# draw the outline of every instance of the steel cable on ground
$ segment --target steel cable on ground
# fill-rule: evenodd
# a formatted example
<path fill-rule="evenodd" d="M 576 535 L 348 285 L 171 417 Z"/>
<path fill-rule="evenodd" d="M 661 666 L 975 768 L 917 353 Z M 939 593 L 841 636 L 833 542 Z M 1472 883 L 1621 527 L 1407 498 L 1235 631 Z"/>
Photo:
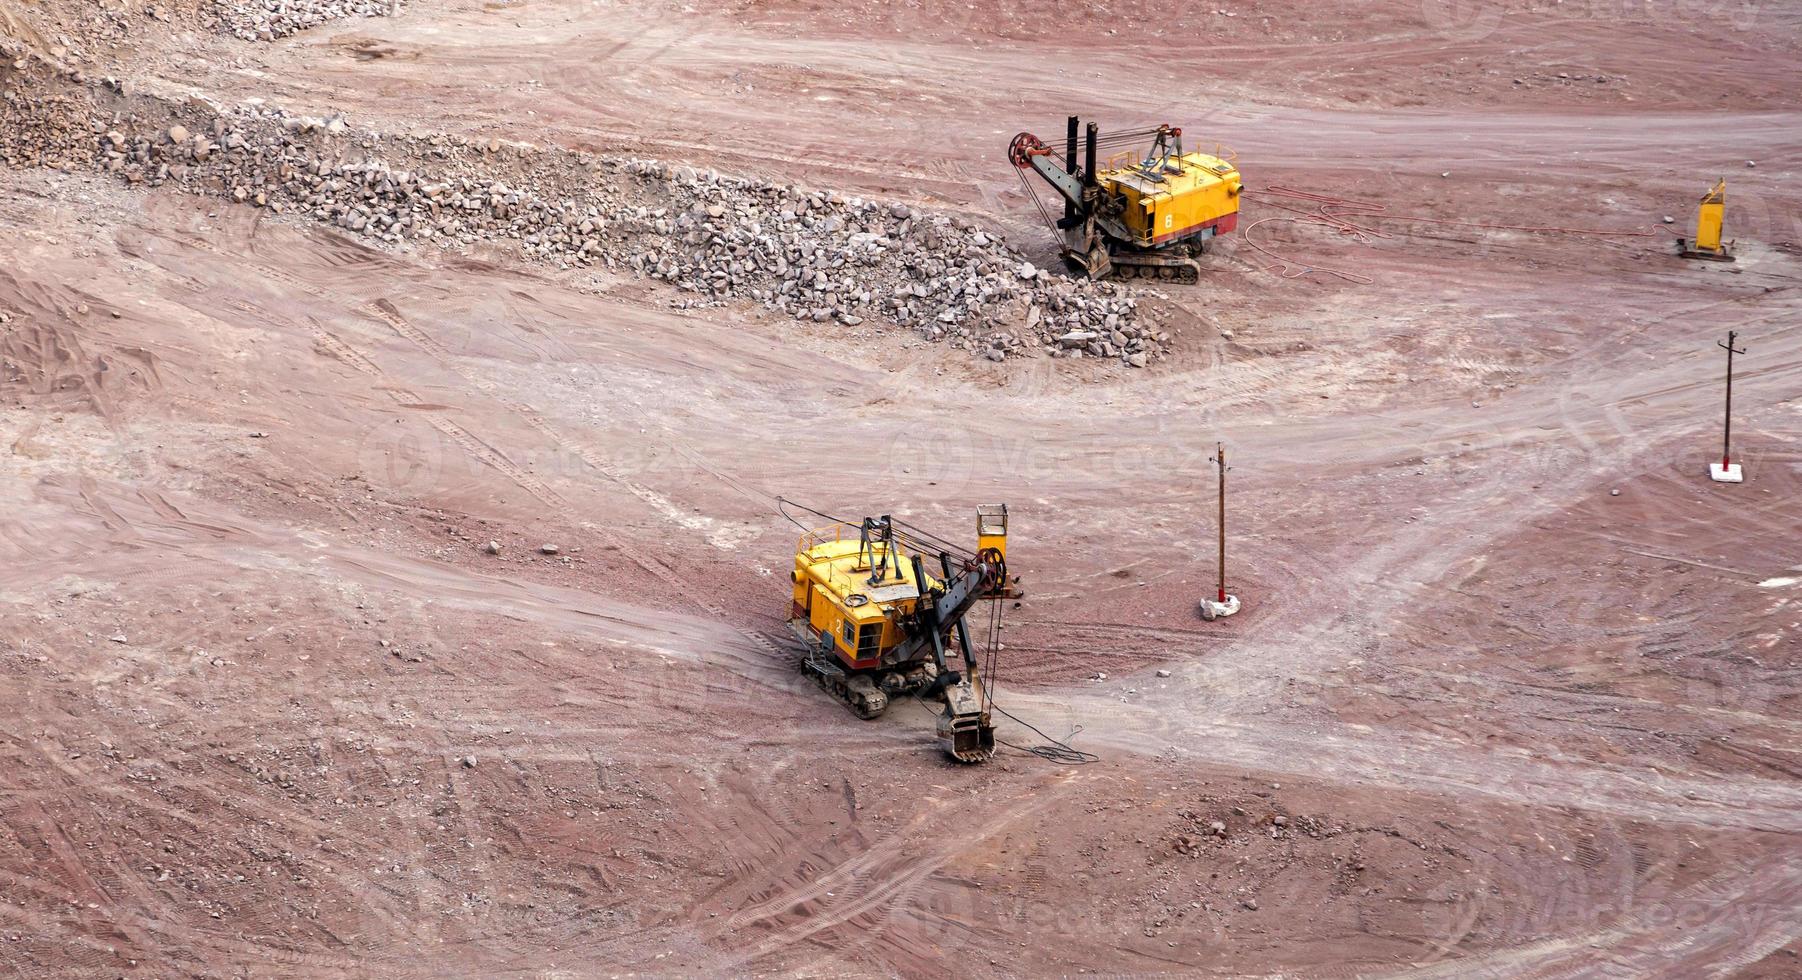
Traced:
<path fill-rule="evenodd" d="M 1100 761 L 1100 755 L 1075 748 L 1066 742 L 1050 737 L 1035 726 L 1014 715 L 995 703 L 994 710 L 1037 734 L 1046 744 L 1034 746 L 1022 746 L 997 738 L 997 743 L 1025 754 L 1031 755 L 1059 765 L 1084 765 Z M 1084 730 L 1080 725 L 1073 728 L 1069 737 L 1073 737 Z"/>

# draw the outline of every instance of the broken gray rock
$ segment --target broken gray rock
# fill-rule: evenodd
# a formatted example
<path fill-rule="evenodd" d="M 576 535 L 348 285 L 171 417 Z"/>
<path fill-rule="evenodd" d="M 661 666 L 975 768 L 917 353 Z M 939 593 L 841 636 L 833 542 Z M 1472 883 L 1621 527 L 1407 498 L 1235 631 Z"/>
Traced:
<path fill-rule="evenodd" d="M 698 309 L 747 298 L 785 316 L 858 326 L 880 319 L 983 357 L 1049 354 L 1110 357 L 1140 368 L 1165 352 L 1168 336 L 1140 322 L 1139 298 L 1119 284 L 1073 279 L 1038 268 L 1009 246 L 956 216 L 655 161 L 608 158 L 521 149 L 508 153 L 511 163 L 580 163 L 590 182 L 570 190 L 515 186 L 482 172 L 499 143 L 446 137 L 391 137 L 359 133 L 338 113 L 320 120 L 262 105 L 222 111 L 207 131 L 173 145 L 161 129 L 145 139 L 114 120 L 94 141 L 99 166 L 131 183 L 179 185 L 287 215 L 318 220 L 390 246 L 462 249 L 503 240 L 515 242 L 525 257 L 564 269 L 590 267 L 621 270 L 664 282 L 680 292 L 671 305 Z M 380 157 L 389 145 L 433 166 L 428 173 L 412 158 L 404 169 Z M 324 0 L 266 0 L 299 11 Z M 356 159 L 343 156 L 351 143 L 369 151 Z"/>

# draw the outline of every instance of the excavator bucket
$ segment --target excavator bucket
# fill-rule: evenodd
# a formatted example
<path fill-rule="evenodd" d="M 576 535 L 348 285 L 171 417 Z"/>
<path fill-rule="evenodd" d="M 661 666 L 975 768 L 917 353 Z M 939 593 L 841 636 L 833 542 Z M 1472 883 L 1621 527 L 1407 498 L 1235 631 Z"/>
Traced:
<path fill-rule="evenodd" d="M 957 761 L 965 763 L 978 763 L 986 761 L 993 755 L 995 743 L 993 726 L 984 722 L 981 714 L 955 717 L 948 713 L 940 718 L 937 733 L 947 754 Z"/>
<path fill-rule="evenodd" d="M 938 719 L 937 734 L 946 753 L 959 762 L 976 763 L 985 761 L 993 755 L 995 743 L 994 729 L 982 707 L 980 690 L 967 678 L 943 692 L 947 709 Z"/>
<path fill-rule="evenodd" d="M 1085 254 L 1078 253 L 1078 260 L 1082 265 L 1087 275 L 1092 279 L 1098 281 L 1108 278 L 1115 270 L 1109 254 L 1106 249 L 1098 244 Z"/>

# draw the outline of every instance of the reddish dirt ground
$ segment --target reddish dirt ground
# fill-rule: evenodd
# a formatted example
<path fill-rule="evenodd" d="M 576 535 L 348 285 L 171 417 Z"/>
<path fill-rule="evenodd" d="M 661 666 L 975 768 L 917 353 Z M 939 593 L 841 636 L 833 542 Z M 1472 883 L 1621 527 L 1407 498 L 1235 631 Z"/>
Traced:
<path fill-rule="evenodd" d="M 145 92 L 347 111 L 361 125 L 659 156 L 968 211 L 1053 261 L 1001 149 L 1022 128 L 1054 136 L 1072 110 L 1111 125 L 1169 120 L 1234 146 L 1250 191 L 1241 235 L 1210 257 L 1202 285 L 1166 289 L 1177 355 L 1149 371 L 1039 358 L 992 364 L 898 331 L 826 329 L 739 307 L 682 312 L 644 282 L 549 272 L 506 255 L 377 250 L 327 229 L 207 199 L 48 170 L 0 171 L 0 660 L 7 717 L 0 795 L 0 968 L 25 975 L 1062 975 L 1084 973 L 1406 977 L 1802 977 L 1802 195 L 1801 16 L 1763 5 L 1708 15 L 1686 4 L 1257 4 L 1196 8 L 1145 0 L 1100 15 L 1043 4 L 418 2 L 396 17 L 339 23 L 271 44 L 144 30 L 96 52 Z M 1026 599 L 1007 610 L 998 699 L 1015 715 L 1100 757 L 1063 767 L 1009 747 L 977 769 L 944 761 L 918 704 L 863 724 L 794 675 L 782 621 L 796 530 L 774 507 L 782 494 L 843 514 L 888 513 L 963 535 L 979 502 L 1008 501 Z M 1727 173 L 1738 264 L 1685 263 L 1669 253 L 1701 190 Z M 1231 454 L 1233 619 L 1202 623 L 1194 603 L 1212 587 L 1215 442 Z M 1385 204 L 1366 241 L 1291 219 L 1273 185 Z M 1719 442 L 1720 338 L 1741 331 L 1734 421 L 1744 485 L 1704 479 Z M 1042 737 L 1009 720 L 1000 735 L 1017 747 Z"/>

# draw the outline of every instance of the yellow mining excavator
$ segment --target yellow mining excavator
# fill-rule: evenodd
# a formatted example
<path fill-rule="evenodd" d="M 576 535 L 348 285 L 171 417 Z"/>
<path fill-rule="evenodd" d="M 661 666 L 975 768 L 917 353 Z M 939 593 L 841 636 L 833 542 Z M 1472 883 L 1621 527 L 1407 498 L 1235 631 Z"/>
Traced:
<path fill-rule="evenodd" d="M 936 729 L 945 752 L 962 763 L 988 760 L 995 748 L 990 696 L 984 687 L 975 644 L 979 641 L 990 665 L 999 640 L 999 607 L 992 606 L 984 638 L 974 642 L 964 619 L 977 602 L 1011 595 L 1005 560 L 1007 514 L 1005 504 L 978 508 L 978 547 L 971 551 L 885 515 L 852 523 L 841 521 L 807 531 L 799 541 L 794 562 L 789 626 L 804 646 L 800 669 L 865 720 L 880 716 L 893 698 L 911 696 L 943 704 Z"/>
<path fill-rule="evenodd" d="M 1077 158 L 1079 118 L 1070 116 L 1063 158 L 1037 137 L 1025 131 L 1014 136 L 1007 152 L 1036 208 L 1061 238 L 1065 260 L 1092 278 L 1152 278 L 1194 283 L 1201 267 L 1193 260 L 1215 236 L 1235 230 L 1243 181 L 1234 164 L 1218 155 L 1183 151 L 1182 130 L 1167 125 L 1100 136 L 1096 123 L 1086 124 L 1081 167 Z M 1030 170 L 1047 182 L 1064 200 L 1064 218 L 1055 221 L 1024 176 Z"/>
<path fill-rule="evenodd" d="M 1726 262 L 1736 261 L 1732 242 L 1723 241 L 1725 200 L 1725 181 L 1722 177 L 1699 201 L 1695 239 L 1677 239 L 1678 256 L 1686 258 Z"/>

